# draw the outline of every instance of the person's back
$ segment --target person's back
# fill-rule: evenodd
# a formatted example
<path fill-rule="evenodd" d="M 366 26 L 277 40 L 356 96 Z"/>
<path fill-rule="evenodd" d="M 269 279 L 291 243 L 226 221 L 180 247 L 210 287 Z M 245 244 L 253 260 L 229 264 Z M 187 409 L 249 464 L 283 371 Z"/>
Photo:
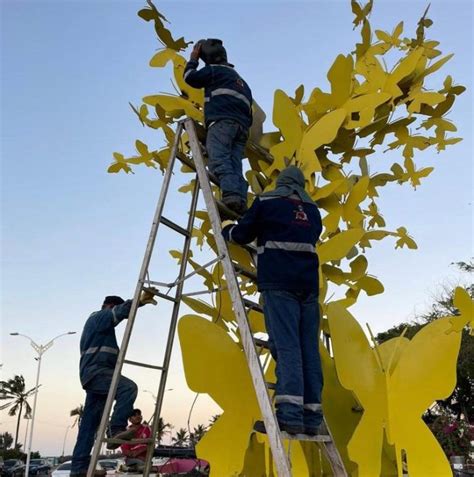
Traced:
<path fill-rule="evenodd" d="M 258 281 L 259 290 L 277 289 L 318 291 L 318 269 L 319 264 L 315 246 L 321 232 L 322 225 L 319 211 L 315 204 L 305 203 L 296 196 L 284 197 L 255 198 L 259 203 L 254 221 L 257 225 Z M 239 243 L 239 231 L 235 230 L 231 238 Z"/>
<path fill-rule="evenodd" d="M 242 166 L 242 159 L 252 120 L 252 94 L 249 86 L 227 60 L 227 54 L 220 40 L 201 40 L 197 43 L 185 68 L 183 78 L 193 88 L 204 88 L 205 96 L 204 113 L 206 126 L 208 130 L 206 145 L 209 156 L 209 168 L 218 178 L 222 192 L 223 203 L 238 213 L 243 213 L 247 208 L 247 183 L 243 177 Z M 198 71 L 199 58 L 203 59 L 206 65 Z"/>
<path fill-rule="evenodd" d="M 276 412 L 280 429 L 293 434 L 301 433 L 316 434 L 322 420 L 321 397 L 323 379 L 318 348 L 319 310 L 318 296 L 319 288 L 319 262 L 315 246 L 323 229 L 319 209 L 306 192 L 304 175 L 297 167 L 291 166 L 280 173 L 275 190 L 256 198 L 248 212 L 235 224 L 224 225 L 222 233 L 227 240 L 243 245 L 257 239 L 258 266 L 257 275 L 258 290 L 262 293 L 266 328 L 269 335 L 269 346 L 276 363 L 277 382 L 275 396 Z M 254 430 L 265 432 L 264 424 L 258 420 Z"/>
<path fill-rule="evenodd" d="M 117 359 L 119 349 L 115 333 L 115 326 L 123 319 L 127 317 L 132 303 L 129 301 L 116 306 L 117 310 L 104 309 L 92 313 L 87 320 L 84 326 L 80 342 L 80 377 L 82 386 L 85 387 L 92 378 L 98 374 L 104 369 L 114 369 Z"/>

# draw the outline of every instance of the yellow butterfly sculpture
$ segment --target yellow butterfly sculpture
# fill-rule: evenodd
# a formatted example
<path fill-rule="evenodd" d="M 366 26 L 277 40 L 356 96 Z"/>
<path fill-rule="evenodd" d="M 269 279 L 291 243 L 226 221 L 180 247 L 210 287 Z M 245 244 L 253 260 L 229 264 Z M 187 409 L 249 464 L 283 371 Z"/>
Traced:
<path fill-rule="evenodd" d="M 392 339 L 375 348 L 371 347 L 361 327 L 349 312 L 338 303 L 331 303 L 326 307 L 337 374 L 342 385 L 353 392 L 363 409 L 363 415 L 348 445 L 349 458 L 358 464 L 358 474 L 369 477 L 381 475 L 382 461 L 382 451 L 384 439 L 394 447 L 398 474 L 402 476 L 402 453 L 406 454 L 409 476 L 416 477 L 451 475 L 449 464 L 439 444 L 423 421 L 421 416 L 434 401 L 448 397 L 454 389 L 456 381 L 456 363 L 462 334 L 458 330 L 473 318 L 463 314 L 469 312 L 466 297 L 456 290 L 455 305 L 464 311 L 461 317 L 439 319 L 426 325 L 410 340 L 403 337 Z"/>

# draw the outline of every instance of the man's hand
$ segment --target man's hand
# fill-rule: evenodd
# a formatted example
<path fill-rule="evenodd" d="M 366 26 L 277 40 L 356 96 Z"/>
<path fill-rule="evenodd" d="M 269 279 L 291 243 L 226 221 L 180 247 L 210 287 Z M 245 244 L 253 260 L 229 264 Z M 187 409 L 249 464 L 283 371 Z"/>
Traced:
<path fill-rule="evenodd" d="M 199 60 L 201 51 L 202 44 L 202 40 L 199 40 L 195 45 L 191 53 L 191 56 L 190 56 L 192 60 Z"/>
<path fill-rule="evenodd" d="M 139 306 L 143 306 L 147 304 L 150 304 L 157 305 L 157 301 L 154 298 L 155 295 L 159 293 L 159 290 L 153 287 L 146 287 L 148 288 L 143 288 L 143 290 L 139 299 Z"/>

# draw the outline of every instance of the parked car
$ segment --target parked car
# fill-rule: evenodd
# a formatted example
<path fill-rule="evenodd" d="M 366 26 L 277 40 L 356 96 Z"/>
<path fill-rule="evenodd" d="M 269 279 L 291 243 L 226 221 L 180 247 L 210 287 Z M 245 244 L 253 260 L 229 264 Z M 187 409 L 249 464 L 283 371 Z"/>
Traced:
<path fill-rule="evenodd" d="M 51 466 L 46 459 L 31 459 L 30 462 L 28 475 L 36 475 L 38 476 L 41 475 L 50 475 L 52 468 Z"/>
<path fill-rule="evenodd" d="M 51 477 L 69 477 L 71 469 L 71 461 L 67 461 L 60 465 L 52 472 Z M 102 466 L 98 463 L 97 462 L 96 470 L 104 470 Z M 104 477 L 107 475 L 104 471 Z"/>
<path fill-rule="evenodd" d="M 0 474 L 1 476 L 3 472 L 4 462 L 3 458 L 1 455 L 0 458 Z"/>
<path fill-rule="evenodd" d="M 9 477 L 22 477 L 24 473 L 25 469 L 25 464 L 21 460 L 17 459 L 7 459 L 4 463 L 2 472 L 2 476 Z"/>
<path fill-rule="evenodd" d="M 52 477 L 69 477 L 71 469 L 71 461 L 67 461 L 62 464 L 59 465 L 52 473 Z"/>
<path fill-rule="evenodd" d="M 102 459 L 98 461 L 98 465 L 105 470 L 107 475 L 110 476 L 114 475 L 118 472 L 123 460 L 121 461 L 118 459 Z"/>

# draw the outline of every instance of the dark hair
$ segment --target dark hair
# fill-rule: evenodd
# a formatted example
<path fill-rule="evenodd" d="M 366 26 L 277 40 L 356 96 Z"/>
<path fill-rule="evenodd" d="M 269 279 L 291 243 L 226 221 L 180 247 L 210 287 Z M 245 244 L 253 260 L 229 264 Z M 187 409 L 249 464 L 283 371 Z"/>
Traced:
<path fill-rule="evenodd" d="M 134 408 L 130 417 L 136 416 L 138 415 L 142 415 L 142 413 L 140 409 L 136 408 L 135 410 Z"/>
<path fill-rule="evenodd" d="M 119 305 L 124 303 L 124 301 L 121 297 L 117 296 L 106 296 L 103 303 L 103 307 L 105 305 L 115 305 L 113 306 Z"/>
<path fill-rule="evenodd" d="M 222 40 L 218 39 L 208 39 L 204 40 L 201 40 L 201 57 L 203 61 L 207 64 L 227 64 L 227 54 L 223 44 Z"/>

